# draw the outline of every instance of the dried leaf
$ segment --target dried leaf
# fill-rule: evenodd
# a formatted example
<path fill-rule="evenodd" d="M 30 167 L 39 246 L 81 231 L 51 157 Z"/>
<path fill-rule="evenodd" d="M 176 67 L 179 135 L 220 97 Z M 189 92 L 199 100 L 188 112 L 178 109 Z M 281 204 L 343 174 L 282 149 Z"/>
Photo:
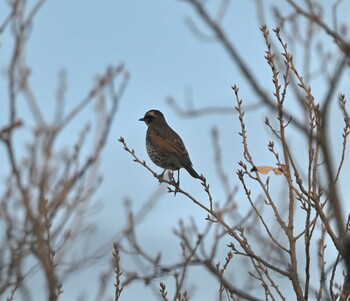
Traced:
<path fill-rule="evenodd" d="M 281 167 L 264 166 L 255 166 L 250 170 L 253 172 L 258 172 L 262 174 L 266 174 L 271 171 L 273 171 L 276 175 L 280 175 L 284 173 L 284 165 L 279 166 Z"/>

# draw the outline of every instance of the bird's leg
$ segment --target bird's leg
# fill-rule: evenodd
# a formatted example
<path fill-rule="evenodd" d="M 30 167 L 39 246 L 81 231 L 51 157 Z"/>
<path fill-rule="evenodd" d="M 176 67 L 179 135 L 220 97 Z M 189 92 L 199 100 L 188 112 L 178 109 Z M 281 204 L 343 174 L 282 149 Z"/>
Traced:
<path fill-rule="evenodd" d="M 164 176 L 164 174 L 166 170 L 165 168 L 163 171 L 159 176 L 163 178 Z"/>
<path fill-rule="evenodd" d="M 179 182 L 180 184 L 179 179 L 179 175 L 180 169 L 178 169 L 178 177 L 177 182 L 173 182 L 175 183 L 174 198 L 179 190 Z"/>

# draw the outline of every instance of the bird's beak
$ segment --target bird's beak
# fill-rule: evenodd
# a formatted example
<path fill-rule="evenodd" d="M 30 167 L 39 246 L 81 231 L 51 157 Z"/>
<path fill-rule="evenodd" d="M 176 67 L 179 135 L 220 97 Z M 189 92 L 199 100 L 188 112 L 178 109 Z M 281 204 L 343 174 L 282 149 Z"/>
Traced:
<path fill-rule="evenodd" d="M 139 121 L 145 121 L 145 118 L 140 118 Z"/>

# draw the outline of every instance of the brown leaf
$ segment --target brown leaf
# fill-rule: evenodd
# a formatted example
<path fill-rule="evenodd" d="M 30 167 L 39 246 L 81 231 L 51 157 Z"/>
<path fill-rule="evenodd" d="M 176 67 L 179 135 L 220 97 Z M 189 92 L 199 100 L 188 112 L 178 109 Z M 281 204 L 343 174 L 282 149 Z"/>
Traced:
<path fill-rule="evenodd" d="M 262 174 L 266 174 L 271 171 L 273 171 L 276 175 L 280 175 L 284 173 L 284 165 L 279 166 L 281 167 L 264 166 L 255 166 L 250 170 L 253 172 L 255 171 L 260 173 Z"/>

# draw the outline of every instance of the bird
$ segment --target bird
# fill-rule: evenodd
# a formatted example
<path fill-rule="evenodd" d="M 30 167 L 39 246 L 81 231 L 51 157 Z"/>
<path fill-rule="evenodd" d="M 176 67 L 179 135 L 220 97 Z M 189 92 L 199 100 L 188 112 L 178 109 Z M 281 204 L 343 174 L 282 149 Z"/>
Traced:
<path fill-rule="evenodd" d="M 167 123 L 163 114 L 158 110 L 153 109 L 146 112 L 143 118 L 138 120 L 145 122 L 148 127 L 146 134 L 146 149 L 151 160 L 158 166 L 165 170 L 158 176 L 164 177 L 163 176 L 166 170 L 178 171 L 178 175 L 177 186 L 179 186 L 180 169 L 182 168 L 186 169 L 191 176 L 195 178 L 201 179 L 201 178 L 192 166 L 192 163 L 186 148 L 181 138 Z"/>

